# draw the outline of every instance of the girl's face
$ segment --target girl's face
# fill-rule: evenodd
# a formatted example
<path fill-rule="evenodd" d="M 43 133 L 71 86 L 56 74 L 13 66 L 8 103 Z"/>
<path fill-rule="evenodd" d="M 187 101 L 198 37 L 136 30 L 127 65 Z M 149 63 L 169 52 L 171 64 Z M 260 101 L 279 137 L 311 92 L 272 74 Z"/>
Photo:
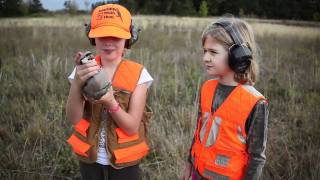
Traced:
<path fill-rule="evenodd" d="M 125 43 L 125 39 L 118 38 L 114 37 L 98 37 L 100 38 L 95 38 L 96 47 L 98 54 L 99 54 L 106 59 L 111 61 L 121 59 L 122 55 L 123 55 Z"/>
<path fill-rule="evenodd" d="M 203 48 L 204 55 L 203 56 L 203 62 L 205 66 L 207 74 L 211 76 L 223 76 L 233 71 L 229 68 L 228 61 L 228 52 L 224 47 L 224 46 L 220 44 L 217 40 L 208 35 L 209 36 L 206 36 Z"/>

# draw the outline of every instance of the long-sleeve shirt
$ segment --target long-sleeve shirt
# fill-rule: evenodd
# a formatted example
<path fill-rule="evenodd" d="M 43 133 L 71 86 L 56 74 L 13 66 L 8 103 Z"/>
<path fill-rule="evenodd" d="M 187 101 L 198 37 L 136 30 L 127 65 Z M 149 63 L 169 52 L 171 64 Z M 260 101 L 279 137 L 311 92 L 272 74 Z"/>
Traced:
<path fill-rule="evenodd" d="M 247 151 L 249 155 L 248 165 L 246 169 L 244 179 L 253 180 L 259 179 L 266 160 L 265 149 L 266 151 L 267 133 L 268 116 L 269 112 L 268 107 L 268 102 L 265 100 L 259 100 L 256 104 L 250 114 L 246 121 L 245 126 L 245 130 L 247 135 Z M 236 86 L 230 86 L 224 85 L 219 83 L 215 92 L 214 98 L 212 106 L 212 112 L 215 112 L 220 106 L 231 92 Z M 200 103 L 199 102 L 198 120 L 201 115 Z M 191 150 L 190 148 L 189 161 L 191 164 Z M 194 141 L 193 138 L 192 145 Z"/>

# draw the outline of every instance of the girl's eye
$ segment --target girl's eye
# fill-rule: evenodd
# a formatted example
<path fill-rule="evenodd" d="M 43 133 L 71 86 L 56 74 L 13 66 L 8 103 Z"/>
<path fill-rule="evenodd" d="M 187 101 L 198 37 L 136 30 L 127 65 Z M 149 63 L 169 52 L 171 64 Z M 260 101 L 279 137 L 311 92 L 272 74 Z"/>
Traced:
<path fill-rule="evenodd" d="M 209 50 L 203 49 L 203 52 L 204 54 L 208 52 L 212 55 L 216 55 L 217 53 L 217 52 L 213 50 Z"/>
<path fill-rule="evenodd" d="M 208 51 L 211 52 L 209 53 L 214 55 L 218 53 L 217 52 L 213 50 Z"/>

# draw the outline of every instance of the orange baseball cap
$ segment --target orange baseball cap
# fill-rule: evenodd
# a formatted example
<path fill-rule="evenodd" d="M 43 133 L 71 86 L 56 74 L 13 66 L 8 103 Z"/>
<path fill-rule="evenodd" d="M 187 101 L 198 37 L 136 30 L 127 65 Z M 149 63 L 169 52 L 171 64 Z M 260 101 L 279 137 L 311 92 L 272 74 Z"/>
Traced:
<path fill-rule="evenodd" d="M 124 7 L 120 5 L 116 4 L 108 4 L 100 6 L 99 6 L 95 8 L 92 14 L 91 19 L 91 28 L 88 36 L 91 38 L 110 36 L 115 37 L 126 39 L 130 39 L 131 37 L 130 27 L 131 25 L 131 15 L 129 11 Z"/>

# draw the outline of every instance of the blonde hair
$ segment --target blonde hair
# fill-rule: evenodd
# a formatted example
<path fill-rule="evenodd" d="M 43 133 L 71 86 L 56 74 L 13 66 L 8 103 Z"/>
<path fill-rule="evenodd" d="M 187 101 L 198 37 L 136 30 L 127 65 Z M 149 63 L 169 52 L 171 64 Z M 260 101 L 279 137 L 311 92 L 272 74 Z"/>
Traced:
<path fill-rule="evenodd" d="M 253 85 L 257 81 L 258 75 L 258 70 L 257 59 L 258 57 L 257 48 L 252 28 L 247 22 L 238 18 L 230 17 L 225 17 L 218 20 L 219 21 L 227 21 L 231 23 L 233 27 L 237 29 L 238 30 L 241 37 L 240 37 L 247 45 L 251 50 L 252 52 L 252 58 L 251 63 L 249 67 L 244 73 L 235 73 L 234 80 L 242 84 L 246 84 Z M 204 31 L 202 35 L 202 47 L 204 44 L 207 36 L 209 36 L 213 38 L 223 45 L 226 50 L 229 51 L 229 49 L 234 43 L 227 31 L 222 27 L 216 24 L 212 23 L 212 24 L 208 25 Z"/>

